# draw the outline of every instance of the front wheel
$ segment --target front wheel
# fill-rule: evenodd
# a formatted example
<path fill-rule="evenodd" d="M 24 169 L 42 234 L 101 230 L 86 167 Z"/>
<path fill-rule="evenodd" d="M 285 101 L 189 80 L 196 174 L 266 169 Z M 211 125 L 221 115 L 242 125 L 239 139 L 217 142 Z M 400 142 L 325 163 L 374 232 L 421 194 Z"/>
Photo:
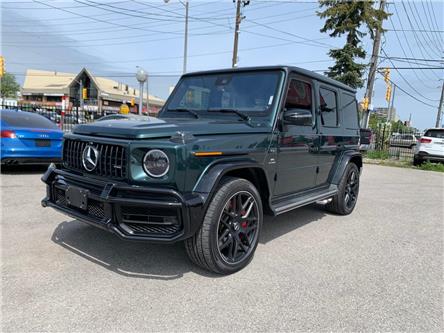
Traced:
<path fill-rule="evenodd" d="M 353 163 L 349 163 L 346 168 L 343 175 L 338 187 L 338 193 L 334 196 L 332 201 L 326 205 L 327 210 L 337 214 L 344 215 L 348 215 L 353 211 L 357 201 L 359 190 L 359 177 L 360 175 L 358 167 Z"/>
<path fill-rule="evenodd" d="M 231 274 L 245 267 L 252 259 L 257 246 L 263 219 L 263 210 L 260 195 L 252 183 L 244 179 L 230 177 L 223 180 L 222 184 L 217 191 L 209 205 L 203 222 L 200 228 L 193 237 L 185 240 L 186 253 L 194 263 L 203 268 L 221 274 Z"/>

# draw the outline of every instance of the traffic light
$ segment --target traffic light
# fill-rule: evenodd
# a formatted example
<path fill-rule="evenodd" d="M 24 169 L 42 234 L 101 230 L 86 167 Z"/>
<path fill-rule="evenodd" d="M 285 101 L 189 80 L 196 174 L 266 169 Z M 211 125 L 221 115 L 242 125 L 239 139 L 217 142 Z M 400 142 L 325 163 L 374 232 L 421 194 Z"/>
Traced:
<path fill-rule="evenodd" d="M 4 77 L 3 76 L 5 72 L 5 66 L 4 57 L 2 56 L 0 56 L 0 77 Z"/>
<path fill-rule="evenodd" d="M 364 97 L 361 103 L 364 110 L 368 110 L 369 102 L 369 101 L 368 97 Z"/>
<path fill-rule="evenodd" d="M 135 99 L 133 98 L 132 97 L 130 102 L 131 106 L 135 106 Z"/>
<path fill-rule="evenodd" d="M 391 85 L 388 85 L 386 91 L 386 93 L 385 98 L 387 102 L 389 102 L 391 97 Z"/>
<path fill-rule="evenodd" d="M 384 71 L 384 81 L 387 83 L 385 84 L 390 84 L 390 70 L 389 68 L 385 68 Z"/>
<path fill-rule="evenodd" d="M 87 99 L 88 98 L 87 95 L 87 88 L 83 88 L 82 91 L 82 97 L 83 99 Z"/>

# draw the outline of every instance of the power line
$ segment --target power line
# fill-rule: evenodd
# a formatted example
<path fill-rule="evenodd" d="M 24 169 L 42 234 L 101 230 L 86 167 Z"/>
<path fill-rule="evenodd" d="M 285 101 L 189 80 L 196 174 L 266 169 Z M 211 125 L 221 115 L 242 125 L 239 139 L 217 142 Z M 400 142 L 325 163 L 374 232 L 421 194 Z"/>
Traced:
<path fill-rule="evenodd" d="M 427 97 L 422 94 L 414 87 L 410 84 L 410 83 L 395 66 L 391 59 L 388 59 L 389 61 L 392 65 L 395 70 L 406 84 L 417 94 L 423 98 L 427 100 L 434 102 L 438 100 L 431 99 Z M 387 57 L 387 54 L 383 48 L 381 48 L 381 50 Z"/>
<path fill-rule="evenodd" d="M 433 6 L 431 2 L 431 0 L 429 0 L 429 2 L 428 2 L 426 1 L 427 8 L 430 13 L 431 13 L 430 18 L 431 16 L 431 20 L 433 27 L 437 29 L 438 30 L 442 25 L 440 26 L 436 18 L 435 11 L 433 10 Z M 444 44 L 444 40 L 442 36 L 440 34 L 439 37 Z M 430 10 L 429 8 L 429 4 L 430 3 Z"/>
<path fill-rule="evenodd" d="M 395 35 L 398 41 L 400 47 L 405 57 L 407 57 L 407 54 L 397 32 L 395 30 Z M 419 81 L 424 82 L 422 83 L 429 88 L 431 87 L 429 86 L 427 86 L 427 84 L 420 79 L 418 74 L 417 74 L 416 70 L 413 72 L 416 77 Z M 389 21 L 391 24 L 394 29 L 394 24 L 390 16 L 389 17 Z M 410 61 L 408 59 L 407 61 L 411 67 L 412 66 Z M 425 76 L 424 73 L 423 75 Z"/>
<path fill-rule="evenodd" d="M 426 58 L 428 57 L 433 58 L 433 55 L 432 57 L 428 51 L 427 53 L 427 57 L 424 53 L 427 49 L 423 44 L 421 40 L 417 35 L 416 32 L 413 32 L 414 37 L 419 46 L 419 49 L 423 57 Z M 405 5 L 404 2 L 401 2 L 402 5 L 405 12 L 407 16 L 408 21 L 411 28 L 414 29 L 414 27 L 409 14 Z M 439 78 L 436 74 L 437 73 L 432 72 L 433 74 Z M 394 2 L 394 6 L 396 9 L 396 5 Z"/>
<path fill-rule="evenodd" d="M 415 32 L 413 32 L 414 38 L 418 44 L 419 48 L 421 54 L 424 59 L 431 59 L 435 57 L 429 56 L 431 55 L 426 56 L 423 51 L 423 46 L 420 46 L 420 41 L 419 43 L 418 38 Z M 414 57 L 414 53 L 410 44 L 409 37 L 408 39 L 404 31 L 403 34 L 407 45 L 413 57 Z M 402 23 L 400 16 L 397 9 L 396 3 L 393 3 L 393 7 L 395 10 L 399 22 L 402 29 L 404 29 Z M 411 27 L 413 28 L 413 25 L 412 25 L 409 17 L 404 4 L 403 2 L 402 4 L 407 15 L 407 18 L 409 22 Z M 428 79 L 430 78 L 426 74 L 422 74 Z M 432 72 L 435 76 L 439 78 L 436 74 L 437 73 Z"/>
<path fill-rule="evenodd" d="M 436 106 L 423 101 L 419 99 L 415 96 L 411 94 L 397 84 L 393 81 L 390 79 L 388 79 L 390 83 L 394 85 L 400 90 L 413 99 L 427 106 L 434 108 L 436 108 Z M 383 76 L 384 74 L 380 72 L 378 72 L 379 74 Z"/>
<path fill-rule="evenodd" d="M 384 29 L 387 31 L 395 31 L 402 32 L 400 31 L 407 32 L 414 32 L 425 33 L 429 32 L 436 33 L 444 33 L 444 30 L 427 30 L 409 29 Z"/>
<path fill-rule="evenodd" d="M 421 28 L 425 30 L 425 26 L 424 25 L 423 20 L 419 19 L 420 18 L 420 15 L 415 2 L 413 2 L 413 7 L 417 15 L 414 14 L 413 11 L 410 0 L 409 2 L 408 0 L 407 3 L 409 7 L 412 12 L 414 21 L 415 21 L 419 29 L 421 29 Z M 425 33 L 426 38 L 424 38 L 424 41 L 430 46 L 432 51 L 439 56 L 440 56 L 439 52 L 435 51 L 435 46 L 439 51 L 441 48 L 441 46 L 437 45 L 435 41 L 430 36 L 428 32 Z M 430 45 L 426 40 L 427 37 L 430 41 Z M 428 15 L 426 15 L 426 19 L 428 19 Z M 419 24 L 418 22 L 417 17 L 419 20 Z M 420 22 L 421 26 L 421 27 L 419 25 Z"/>

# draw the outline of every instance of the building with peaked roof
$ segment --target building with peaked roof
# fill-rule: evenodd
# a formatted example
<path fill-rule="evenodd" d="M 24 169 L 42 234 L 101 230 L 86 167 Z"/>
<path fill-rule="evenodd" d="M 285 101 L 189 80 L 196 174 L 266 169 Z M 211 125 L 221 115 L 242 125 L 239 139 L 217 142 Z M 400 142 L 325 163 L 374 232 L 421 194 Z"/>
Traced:
<path fill-rule="evenodd" d="M 26 75 L 21 93 L 22 97 L 22 103 L 38 105 L 49 105 L 62 107 L 68 111 L 74 107 L 79 107 L 82 103 L 84 109 L 90 112 L 101 114 L 118 113 L 122 104 L 127 104 L 132 112 L 136 113 L 138 109 L 139 95 L 139 90 L 122 83 L 106 78 L 95 76 L 88 70 L 84 67 L 78 74 L 28 69 Z M 149 113 L 157 113 L 164 104 L 164 100 L 151 94 L 149 97 Z M 86 89 L 86 98 L 83 98 L 83 89 Z M 144 93 L 144 101 L 145 103 L 148 95 Z M 146 105 L 143 110 L 146 112 Z"/>

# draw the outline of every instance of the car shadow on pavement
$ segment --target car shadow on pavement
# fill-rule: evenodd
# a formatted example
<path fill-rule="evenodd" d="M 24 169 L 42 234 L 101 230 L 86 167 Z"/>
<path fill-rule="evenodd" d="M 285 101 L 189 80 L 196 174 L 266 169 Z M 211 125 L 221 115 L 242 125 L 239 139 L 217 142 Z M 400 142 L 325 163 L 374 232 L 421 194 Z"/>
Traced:
<path fill-rule="evenodd" d="M 165 280 L 171 280 L 181 278 L 185 273 L 192 272 L 204 276 L 214 278 L 223 276 L 203 270 L 191 263 L 187 256 L 182 242 L 171 244 L 155 244 L 123 240 L 112 234 L 76 220 L 61 222 L 55 230 L 52 236 L 52 241 L 69 251 L 106 269 L 126 277 Z M 266 244 L 311 222 L 321 219 L 325 214 L 323 210 L 313 206 L 308 206 L 273 218 L 269 217 L 265 219 L 259 243 Z"/>

